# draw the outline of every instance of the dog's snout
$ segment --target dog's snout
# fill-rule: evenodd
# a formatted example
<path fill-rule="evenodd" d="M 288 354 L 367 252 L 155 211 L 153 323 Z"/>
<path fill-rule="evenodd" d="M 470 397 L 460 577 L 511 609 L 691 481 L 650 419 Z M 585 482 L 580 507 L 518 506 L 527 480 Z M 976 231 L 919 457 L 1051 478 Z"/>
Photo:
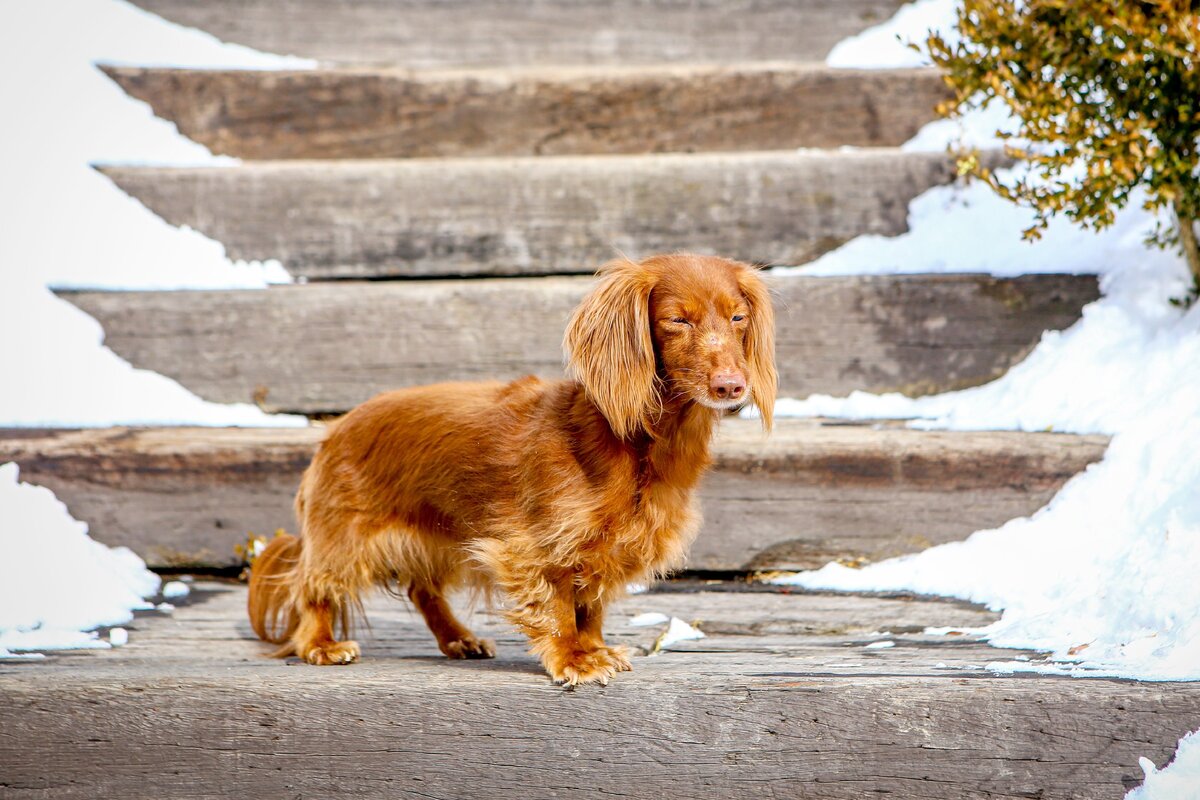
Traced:
<path fill-rule="evenodd" d="M 745 392 L 746 388 L 745 378 L 740 373 L 732 372 L 722 372 L 712 376 L 710 383 L 710 390 L 715 397 L 720 400 L 734 400 L 741 399 Z"/>

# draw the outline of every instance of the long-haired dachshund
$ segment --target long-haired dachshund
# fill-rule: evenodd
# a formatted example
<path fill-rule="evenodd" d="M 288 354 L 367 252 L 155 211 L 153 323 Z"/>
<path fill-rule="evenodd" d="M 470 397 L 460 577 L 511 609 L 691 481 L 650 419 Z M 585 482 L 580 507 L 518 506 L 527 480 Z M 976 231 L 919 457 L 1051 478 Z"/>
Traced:
<path fill-rule="evenodd" d="M 768 292 L 753 267 L 721 258 L 678 254 L 611 263 L 570 319 L 563 343 L 572 380 L 544 381 L 530 376 L 508 383 L 452 383 L 403 389 L 374 397 L 333 424 L 303 478 L 295 504 L 303 538 L 277 536 L 252 565 L 249 616 L 258 636 L 281 646 L 275 656 L 297 655 L 316 665 L 352 663 L 360 654 L 358 643 L 334 638 L 335 623 L 345 636 L 363 591 L 378 585 L 406 591 L 449 658 L 490 658 L 495 643 L 477 637 L 454 616 L 445 595 L 460 586 L 501 592 L 507 618 L 525 634 L 553 680 L 569 684 L 601 682 L 631 667 L 624 648 L 606 646 L 602 636 L 603 608 L 632 582 L 644 582 L 680 566 L 701 522 L 692 497 L 709 460 L 710 441 L 721 413 L 752 399 L 769 431 L 776 390 L 773 313 Z"/>

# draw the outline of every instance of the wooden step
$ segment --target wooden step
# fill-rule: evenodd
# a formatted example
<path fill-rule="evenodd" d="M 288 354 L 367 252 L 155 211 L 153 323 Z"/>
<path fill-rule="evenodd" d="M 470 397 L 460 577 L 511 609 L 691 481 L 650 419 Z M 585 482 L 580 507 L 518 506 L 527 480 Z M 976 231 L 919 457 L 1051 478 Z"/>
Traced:
<path fill-rule="evenodd" d="M 1163 765 L 1200 715 L 1200 685 L 995 675 L 978 667 L 1020 653 L 993 649 L 969 636 L 937 637 L 921 633 L 928 626 L 979 627 L 995 616 L 960 604 L 904 599 L 732 593 L 654 593 L 632 597 L 609 611 L 607 639 L 633 649 L 633 671 L 617 676 L 608 687 L 585 686 L 569 692 L 551 685 L 518 637 L 483 611 L 468 619 L 477 632 L 498 638 L 499 654 L 495 660 L 450 662 L 440 657 L 418 617 L 393 598 L 370 601 L 363 663 L 337 669 L 309 667 L 262 657 L 269 648 L 253 639 L 245 622 L 245 588 L 197 583 L 190 603 L 167 617 L 145 617 L 132 624 L 129 645 L 113 650 L 50 657 L 37 663 L 0 662 L 0 731 L 0 759 L 5 798 L 211 797 L 514 798 L 615 796 L 627 798 L 741 800 L 762 796 L 855 800 L 870 796 L 931 800 L 1020 798 L 1116 800 L 1141 781 L 1140 756 Z M 709 637 L 652 657 L 645 656 L 661 628 L 630 628 L 629 615 L 653 610 L 698 621 Z M 866 649 L 873 631 L 892 631 L 893 648 Z"/>
<path fill-rule="evenodd" d="M 217 71 L 108 67 L 104 70 L 133 96 L 150 104 L 156 114 L 175 123 L 182 133 L 218 153 L 249 159 L 312 159 L 507 156 L 766 150 L 847 146 L 899 146 L 935 117 L 934 106 L 950 94 L 936 70 L 833 70 L 819 64 L 753 63 L 736 65 L 419 72 L 393 70 Z"/>
<path fill-rule="evenodd" d="M 953 181 L 957 171 L 950 155 L 881 149 L 845 152 L 780 152 L 674 155 L 323 162 L 268 162 L 216 168 L 104 168 L 104 174 L 173 225 L 187 225 L 223 243 L 233 259 L 279 259 L 290 273 L 310 279 L 589 273 L 621 251 L 631 256 L 678 250 L 719 254 L 757 263 L 800 264 L 861 234 L 897 235 L 907 229 L 908 202 L 927 189 Z"/>
<path fill-rule="evenodd" d="M 592 277 L 552 277 L 464 281 L 344 282 L 275 287 L 265 290 L 164 292 L 60 292 L 61 296 L 93 316 L 105 328 L 105 344 L 135 366 L 169 375 L 202 397 L 219 402 L 256 402 L 267 410 L 317 414 L 342 412 L 388 389 L 452 380 L 513 379 L 527 374 L 562 377 L 562 336 L 568 316 L 593 283 Z M 775 297 L 780 396 L 804 397 L 812 393 L 846 394 L 856 389 L 921 394 L 985 383 L 1021 360 L 1047 330 L 1065 329 L 1079 318 L 1082 307 L 1099 296 L 1094 276 L 1035 275 L 1003 280 L 981 275 L 903 275 L 830 278 L 767 276 Z"/>
<path fill-rule="evenodd" d="M 598 0 L 457 0 L 451 3 L 437 0 L 289 0 L 283 6 L 276 0 L 134 0 L 134 4 L 180 24 L 203 29 L 219 38 L 270 52 L 299 55 L 326 61 L 373 64 L 392 63 L 412 67 L 727 62 L 783 59 L 822 60 L 835 43 L 893 15 L 904 0 Z"/>
<path fill-rule="evenodd" d="M 1106 437 L 1002 432 L 922 432 L 896 427 L 828 425 L 809 420 L 780 419 L 775 434 L 764 440 L 756 422 L 729 418 L 722 423 L 713 471 L 706 477 L 701 495 L 706 526 L 691 551 L 690 569 L 726 571 L 780 568 L 815 568 L 835 559 L 879 559 L 921 550 L 1035 512 L 1072 476 L 1103 455 Z M 238 563 L 233 546 L 244 543 L 248 532 L 269 535 L 279 528 L 295 531 L 292 498 L 321 433 L 320 429 L 222 429 L 166 428 L 38 431 L 0 430 L 0 462 L 17 461 L 24 480 L 51 488 L 103 543 L 129 546 L 155 567 L 227 567 Z"/>

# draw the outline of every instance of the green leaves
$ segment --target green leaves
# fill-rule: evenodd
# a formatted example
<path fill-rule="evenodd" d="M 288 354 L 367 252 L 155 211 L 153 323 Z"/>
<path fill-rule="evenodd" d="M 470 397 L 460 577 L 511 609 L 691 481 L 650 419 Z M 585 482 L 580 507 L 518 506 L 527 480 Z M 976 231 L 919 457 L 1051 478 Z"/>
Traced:
<path fill-rule="evenodd" d="M 1183 226 L 1200 217 L 1200 57 L 1200 15 L 1190 2 L 1168 0 L 965 0 L 957 15 L 961 40 L 952 44 L 933 34 L 924 43 L 931 60 L 943 69 L 955 98 L 938 108 L 946 116 L 959 115 L 992 102 L 1002 102 L 1021 122 L 1015 138 L 1029 142 L 1029 147 L 1006 146 L 1010 154 L 1032 164 L 1032 178 L 1017 178 L 1007 185 L 983 168 L 975 153 L 962 155 L 958 169 L 986 180 L 1002 197 L 1034 209 L 1035 223 L 1025 238 L 1036 238 L 1052 216 L 1062 214 L 1083 226 L 1100 229 L 1109 225 L 1137 187 L 1145 188 L 1149 210 L 1171 205 Z M 1200 254 L 1193 245 L 1196 237 L 1173 235 L 1170 240 L 1183 248 L 1195 275 L 1200 276 Z"/>

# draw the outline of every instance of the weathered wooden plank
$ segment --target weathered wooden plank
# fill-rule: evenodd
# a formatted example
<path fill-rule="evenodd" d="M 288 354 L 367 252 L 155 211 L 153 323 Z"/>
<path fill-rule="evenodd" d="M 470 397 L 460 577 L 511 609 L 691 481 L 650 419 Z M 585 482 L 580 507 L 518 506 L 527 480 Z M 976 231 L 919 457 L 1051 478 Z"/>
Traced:
<path fill-rule="evenodd" d="M 887 674 L 923 675 L 938 661 L 961 668 L 1017 652 L 998 653 L 969 632 L 947 638 L 925 633 L 926 628 L 979 629 L 996 621 L 1001 615 L 970 603 L 899 595 L 888 597 L 806 592 L 741 581 L 661 581 L 646 592 L 621 599 L 608 609 L 605 627 L 606 637 L 646 656 L 664 626 L 634 627 L 627 621 L 648 611 L 681 618 L 703 630 L 710 638 L 672 646 L 677 651 L 690 646 L 704 650 L 719 642 L 741 655 L 764 649 L 764 642 L 825 660 L 819 667 L 827 670 L 877 653 L 856 650 L 850 659 L 845 648 L 893 637 L 900 643 L 881 665 Z M 177 615 L 144 623 L 136 621 L 132 648 L 120 652 L 122 662 L 147 656 L 216 659 L 252 657 L 265 649 L 251 634 L 245 616 L 245 588 L 236 584 L 199 581 L 192 584 L 195 595 Z M 439 654 L 426 625 L 409 603 L 381 592 L 365 597 L 365 615 L 369 623 L 358 630 L 367 658 Z M 498 610 L 462 595 L 450 598 L 460 619 L 483 635 L 495 636 L 502 645 L 501 657 L 519 658 L 528 641 L 505 622 Z M 927 645 L 940 647 L 936 662 L 922 648 Z M 223 649 L 211 646 L 216 642 L 234 643 Z M 152 647 L 151 653 L 138 653 L 136 647 Z M 722 666 L 721 672 L 737 672 L 737 667 Z"/>
<path fill-rule="evenodd" d="M 296 530 L 291 501 L 323 431 L 317 427 L 305 429 L 193 429 L 189 428 L 64 430 L 0 429 L 0 461 L 17 461 L 22 480 L 50 487 L 76 518 L 86 521 L 93 537 L 108 544 L 129 546 L 154 567 L 230 567 L 239 563 L 233 547 L 245 544 L 249 532 L 270 537 L 278 528 Z"/>
<path fill-rule="evenodd" d="M 243 291 L 151 292 L 65 292 L 61 295 L 97 319 L 105 328 L 107 345 L 136 366 L 167 374 L 206 399 L 223 402 L 256 401 L 269 410 L 316 413 L 344 411 L 385 389 L 449 380 L 512 379 L 527 374 L 561 377 L 561 335 L 570 312 L 593 282 L 590 278 L 558 277 L 529 279 L 314 284 Z M 781 396 L 895 390 L 918 394 L 982 383 L 997 377 L 1023 357 L 1045 331 L 1068 327 L 1098 294 L 1095 277 L 1042 275 L 1003 280 L 975 274 L 828 278 L 769 276 L 777 311 L 777 351 Z"/>
<path fill-rule="evenodd" d="M 1035 651 L 998 652 L 967 631 L 948 637 L 924 633 L 927 628 L 978 629 L 996 621 L 1000 615 L 969 603 L 904 596 L 883 597 L 799 592 L 756 583 L 711 581 L 663 581 L 644 593 L 623 598 L 608 609 L 605 637 L 641 657 L 650 654 L 664 625 L 636 627 L 627 623 L 638 614 L 652 612 L 678 617 L 701 628 L 709 638 L 671 646 L 673 651 L 702 656 L 719 647 L 723 656 L 709 665 L 715 674 L 736 675 L 762 655 L 787 655 L 821 672 L 862 671 L 869 663 L 878 672 L 896 676 L 928 676 L 934 663 L 960 670 L 1019 653 L 1037 659 Z M 140 616 L 126 628 L 132 632 L 129 646 L 113 654 L 73 653 L 63 659 L 93 659 L 91 667 L 136 670 L 170 659 L 185 674 L 198 675 L 233 660 L 255 662 L 268 648 L 253 635 L 247 622 L 245 588 L 232 582 L 200 581 L 191 582 L 192 593 L 172 615 Z M 429 676 L 439 672 L 437 647 L 420 615 L 404 600 L 378 592 L 364 598 L 365 622 L 354 631 L 363 646 L 366 662 L 416 657 L 431 657 Z M 500 657 L 512 665 L 522 660 L 529 641 L 505 622 L 498 609 L 460 595 L 450 598 L 460 619 L 480 635 L 496 638 Z M 864 645 L 889 637 L 898 643 L 890 653 L 878 653 Z M 70 671 L 75 665 L 54 663 L 58 656 L 49 653 L 50 664 Z"/>
<path fill-rule="evenodd" d="M 294 71 L 203 70 L 108 67 L 104 70 L 131 95 L 150 104 L 157 115 L 175 123 L 181 132 L 216 152 L 246 159 L 332 159 L 599 154 L 792 149 L 800 147 L 897 146 L 935 117 L 934 106 L 950 94 L 936 70 L 837 70 L 814 64 L 754 63 L 737 65 L 425 72 L 353 69 Z"/>
<path fill-rule="evenodd" d="M 711 633 L 692 650 L 634 659 L 634 669 L 608 685 L 567 692 L 551 686 L 517 636 L 474 619 L 480 632 L 501 635 L 499 659 L 488 662 L 450 662 L 438 657 L 418 618 L 370 609 L 374 629 L 364 637 L 364 663 L 341 669 L 297 667 L 259 657 L 268 648 L 251 640 L 244 616 L 245 590 L 199 586 L 195 597 L 206 601 L 177 610 L 174 617 L 140 620 L 126 648 L 33 664 L 0 664 L 0 759 L 4 797 L 267 796 L 458 797 L 477 794 L 514 799 L 604 793 L 629 798 L 746 798 L 764 794 L 843 800 L 882 792 L 900 798 L 1113 798 L 1140 781 L 1139 756 L 1163 765 L 1200 714 L 1200 686 L 1036 677 L 1010 678 L 968 669 L 959 653 L 1006 661 L 1012 654 L 962 640 L 898 634 L 893 649 L 868 651 L 847 626 L 910 629 L 931 624 L 971 624 L 988 616 L 953 605 L 916 601 L 732 594 L 690 596 L 705 617 L 754 620 L 777 614 L 816 622 L 815 631 L 788 636 L 786 652 L 773 649 L 779 637 Z M 689 618 L 686 596 L 644 595 L 617 606 L 607 626 L 613 639 L 651 641 L 658 630 L 628 629 L 623 622 L 633 611 L 662 610 Z M 181 638 L 200 629 L 201 641 Z"/>
<path fill-rule="evenodd" d="M 822 424 L 808 420 L 780 419 L 775 435 L 765 440 L 753 421 L 730 419 L 722 423 L 713 471 L 706 477 L 701 494 L 706 525 L 691 551 L 689 567 L 704 570 L 814 568 L 837 558 L 876 560 L 955 540 L 1037 510 L 1070 478 L 1103 455 L 1106 438 L 1003 432 L 954 433 Z M 0 462 L 17 461 L 24 479 L 51 488 L 102 542 L 129 546 L 157 567 L 234 566 L 234 545 L 243 543 L 249 531 L 267 535 L 278 528 L 295 529 L 291 499 L 322 430 L 314 429 L 113 429 L 70 431 L 0 431 Z"/>
<path fill-rule="evenodd" d="M 1104 456 L 1107 437 L 1009 432 L 923 432 L 904 428 L 826 424 L 810 420 L 784 419 L 767 439 L 749 421 L 725 420 L 718 438 L 714 468 L 702 488 L 705 529 L 692 548 L 690 565 L 698 569 L 813 569 L 837 559 L 881 560 L 964 538 L 974 531 L 998 526 L 1013 518 L 1028 515 L 1045 505 L 1067 480 Z"/>
<path fill-rule="evenodd" d="M 903 0 L 588 0 L 456 0 L 453 4 L 436 0 L 284 0 L 135 0 L 135 4 L 176 22 L 208 31 L 221 39 L 272 52 L 293 54 L 329 61 L 355 63 L 398 63 L 413 67 L 468 65 L 682 63 L 791 59 L 820 61 L 835 43 L 891 16 Z"/>
<path fill-rule="evenodd" d="M 956 174 L 951 156 L 883 149 L 840 152 L 792 152 L 310 162 L 265 162 L 218 168 L 104 168 L 104 173 L 171 224 L 186 225 L 222 242 L 234 259 L 278 259 L 292 274 L 310 279 L 455 275 L 515 275 L 587 273 L 620 251 L 632 256 L 681 250 L 729 256 L 753 263 L 800 264 L 860 234 L 896 235 L 906 230 L 908 201 L 929 188 L 951 182 Z"/>
<path fill-rule="evenodd" d="M 609 607 L 605 628 L 606 640 L 629 648 L 636 658 L 650 654 L 665 625 L 634 627 L 628 621 L 645 611 L 676 616 L 701 628 L 709 638 L 672 645 L 671 651 L 706 660 L 713 677 L 763 669 L 763 659 L 785 658 L 822 674 L 876 673 L 897 676 L 929 676 L 935 663 L 942 669 L 975 671 L 990 660 L 1018 655 L 1040 658 L 1034 651 L 997 651 L 964 629 L 978 629 L 995 621 L 1000 615 L 967 603 L 899 595 L 887 597 L 808 593 L 738 581 L 685 581 L 660 582 L 648 592 L 623 599 Z M 173 674 L 195 676 L 226 667 L 230 661 L 259 662 L 268 648 L 253 636 L 246 619 L 244 586 L 202 580 L 191 583 L 192 592 L 169 617 L 152 611 L 125 627 L 132 632 L 129 645 L 114 653 L 86 652 L 46 655 L 53 674 L 73 671 L 86 658 L 88 671 L 158 669 L 169 660 Z M 426 679 L 445 670 L 427 626 L 408 602 L 376 592 L 364 598 L 366 623 L 354 631 L 364 650 L 366 664 L 403 658 Z M 529 666 L 524 655 L 529 641 L 505 622 L 498 610 L 460 595 L 450 598 L 460 619 L 480 635 L 497 639 L 499 658 L 509 665 Z M 896 644 L 887 654 L 865 646 L 884 637 Z M 925 633 L 928 627 L 948 627 L 959 632 L 949 637 Z"/>

